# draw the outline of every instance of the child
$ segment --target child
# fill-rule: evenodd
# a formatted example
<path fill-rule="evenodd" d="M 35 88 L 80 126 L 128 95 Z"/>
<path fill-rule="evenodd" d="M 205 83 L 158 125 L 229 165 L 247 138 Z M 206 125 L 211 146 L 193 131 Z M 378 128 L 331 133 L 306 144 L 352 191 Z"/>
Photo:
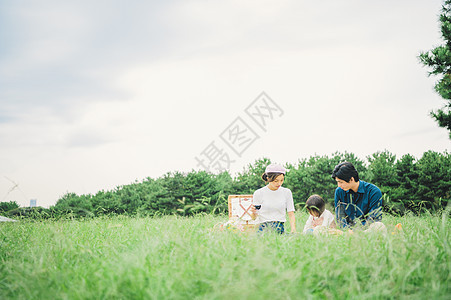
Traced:
<path fill-rule="evenodd" d="M 329 210 L 325 209 L 325 202 L 320 195 L 313 195 L 308 198 L 306 203 L 306 207 L 310 215 L 305 225 L 303 232 L 304 234 L 308 233 L 311 234 L 321 229 L 336 228 L 336 224 L 334 220 L 334 216 Z"/>

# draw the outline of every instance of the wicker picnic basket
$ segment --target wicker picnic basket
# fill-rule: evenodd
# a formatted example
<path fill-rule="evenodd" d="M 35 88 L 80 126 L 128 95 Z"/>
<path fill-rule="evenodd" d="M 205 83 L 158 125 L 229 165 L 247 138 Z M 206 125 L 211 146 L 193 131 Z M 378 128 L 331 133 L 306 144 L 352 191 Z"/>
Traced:
<path fill-rule="evenodd" d="M 253 203 L 253 195 L 229 195 L 228 199 L 229 221 L 239 224 L 243 227 L 245 231 L 254 231 L 257 224 L 256 220 L 253 220 L 251 214 L 251 210 Z"/>

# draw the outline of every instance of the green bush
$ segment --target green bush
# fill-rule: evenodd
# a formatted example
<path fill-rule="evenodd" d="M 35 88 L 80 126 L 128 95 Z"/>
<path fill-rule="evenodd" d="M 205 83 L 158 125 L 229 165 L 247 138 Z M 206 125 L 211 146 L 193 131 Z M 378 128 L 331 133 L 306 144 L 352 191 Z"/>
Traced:
<path fill-rule="evenodd" d="M 0 202 L 0 214 L 4 214 L 8 212 L 9 211 L 16 209 L 20 207 L 18 203 L 14 201 L 10 201 L 8 202 Z"/>

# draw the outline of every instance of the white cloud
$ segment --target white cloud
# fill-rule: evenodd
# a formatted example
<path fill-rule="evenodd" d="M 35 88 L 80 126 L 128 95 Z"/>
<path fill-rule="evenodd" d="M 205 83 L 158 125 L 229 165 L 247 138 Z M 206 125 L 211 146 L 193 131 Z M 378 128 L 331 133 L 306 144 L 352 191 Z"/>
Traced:
<path fill-rule="evenodd" d="M 235 162 L 231 171 L 239 171 L 244 165 L 264 156 L 280 162 L 292 161 L 315 154 L 329 154 L 336 151 L 350 151 L 362 157 L 386 148 L 397 154 L 411 153 L 417 156 L 430 149 L 440 151 L 449 147 L 448 137 L 427 114 L 430 109 L 441 106 L 441 100 L 432 90 L 434 79 L 428 78 L 416 59 L 420 50 L 428 50 L 438 43 L 437 13 L 441 3 L 414 1 L 369 3 L 358 1 L 315 3 L 308 1 L 238 1 L 232 2 L 188 1 L 160 3 L 128 3 L 125 7 L 116 2 L 50 2 L 9 7 L 10 18 L 5 19 L 12 31 L 9 40 L 15 44 L 0 53 L 1 114 L 0 119 L 0 174 L 20 183 L 22 193 L 15 191 L 9 195 L 23 205 L 28 205 L 28 198 L 38 198 L 38 205 L 51 205 L 65 192 L 92 193 L 148 177 L 158 177 L 171 170 L 189 171 L 197 166 L 194 158 L 230 124 L 263 89 L 284 109 L 285 115 L 272 123 L 268 131 Z M 6 179 L 0 186 L 0 195 L 7 192 L 10 186 Z"/>

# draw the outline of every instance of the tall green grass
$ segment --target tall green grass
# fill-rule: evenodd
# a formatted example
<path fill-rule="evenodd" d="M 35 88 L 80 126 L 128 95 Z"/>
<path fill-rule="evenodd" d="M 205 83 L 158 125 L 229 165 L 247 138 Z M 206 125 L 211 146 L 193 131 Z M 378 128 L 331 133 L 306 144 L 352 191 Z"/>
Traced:
<path fill-rule="evenodd" d="M 307 236 L 300 234 L 279 235 L 270 233 L 260 234 L 213 230 L 214 224 L 226 221 L 226 217 L 206 215 L 187 218 L 172 216 L 153 218 L 116 217 L 91 219 L 82 221 L 56 221 L 0 223 L 0 299 L 449 299 L 451 294 L 450 281 L 450 222 L 447 216 L 427 216 L 383 217 L 388 229 L 388 235 L 357 232 L 353 235 L 333 236 Z M 307 215 L 297 213 L 297 231 L 302 231 Z M 396 223 L 403 223 L 403 233 L 391 235 Z"/>

